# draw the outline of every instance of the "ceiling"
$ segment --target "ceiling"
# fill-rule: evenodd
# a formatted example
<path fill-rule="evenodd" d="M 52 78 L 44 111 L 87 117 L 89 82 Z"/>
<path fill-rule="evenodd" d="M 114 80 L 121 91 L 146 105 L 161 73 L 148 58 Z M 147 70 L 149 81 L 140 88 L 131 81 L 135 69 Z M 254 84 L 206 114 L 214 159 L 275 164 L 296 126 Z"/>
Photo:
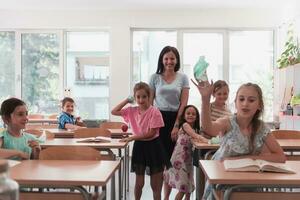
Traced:
<path fill-rule="evenodd" d="M 0 10 L 175 10 L 190 9 L 194 10 L 197 9 L 220 8 L 224 9 L 231 8 L 259 8 L 264 9 L 279 8 L 296 5 L 297 0 L 47 0 L 0 0 Z"/>

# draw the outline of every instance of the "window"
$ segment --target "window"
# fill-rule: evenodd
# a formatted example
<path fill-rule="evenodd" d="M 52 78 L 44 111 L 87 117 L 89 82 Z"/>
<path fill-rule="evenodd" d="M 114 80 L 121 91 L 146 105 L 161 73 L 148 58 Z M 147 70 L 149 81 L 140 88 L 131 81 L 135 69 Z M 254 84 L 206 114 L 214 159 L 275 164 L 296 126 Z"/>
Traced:
<path fill-rule="evenodd" d="M 132 62 L 133 64 L 133 84 L 138 81 L 144 81 L 148 82 L 151 74 L 155 73 L 159 54 L 161 50 L 165 45 L 178 46 L 182 61 L 182 69 L 189 78 L 193 78 L 193 68 L 201 55 L 205 56 L 206 60 L 209 64 L 207 71 L 209 78 L 215 80 L 222 79 L 228 82 L 230 87 L 229 107 L 234 112 L 234 99 L 237 88 L 243 83 L 250 82 L 258 83 L 262 88 L 264 95 L 265 110 L 264 119 L 268 121 L 273 120 L 273 61 L 274 57 L 273 30 L 231 31 L 226 29 L 220 30 L 188 30 L 180 29 L 171 31 L 133 30 L 133 54 Z M 191 88 L 190 91 L 189 104 L 195 104 L 200 110 L 200 97 L 199 93 L 194 86 L 190 83 Z"/>
<path fill-rule="evenodd" d="M 167 45 L 176 47 L 177 34 L 176 31 L 134 31 L 133 34 L 133 62 L 132 60 L 133 66 L 133 86 L 137 82 L 141 81 L 148 82 L 151 75 L 156 72 L 158 62 L 158 58 L 161 51 Z"/>
<path fill-rule="evenodd" d="M 223 35 L 220 33 L 198 33 L 200 32 L 187 33 L 183 32 L 183 64 L 184 62 L 183 68 L 184 72 L 188 77 L 193 78 L 193 69 L 198 60 L 200 56 L 205 56 L 205 60 L 209 63 L 207 70 L 208 78 L 214 80 L 222 79 L 223 75 Z M 201 100 L 200 95 L 197 89 L 190 80 L 190 91 L 189 100 L 188 104 L 192 104 L 200 109 Z"/>
<path fill-rule="evenodd" d="M 0 75 L 1 73 L 0 80 L 0 102 L 1 102 L 10 96 L 15 96 L 15 33 L 13 32 L 0 32 Z"/>
<path fill-rule="evenodd" d="M 256 83 L 260 86 L 263 92 L 265 109 L 264 112 L 264 120 L 273 120 L 273 57 L 274 52 L 273 47 L 273 31 L 230 31 L 229 34 L 229 44 L 230 48 L 229 51 L 230 56 L 229 61 L 230 61 L 229 70 L 230 97 L 230 101 L 233 104 L 236 92 L 238 88 L 241 84 L 249 82 Z"/>
<path fill-rule="evenodd" d="M 67 32 L 66 35 L 67 42 L 66 57 L 66 68 L 65 79 L 66 81 L 65 85 L 71 92 L 71 96 L 75 99 L 77 114 L 79 115 L 84 119 L 109 119 L 109 58 L 110 54 L 109 45 L 109 33 L 104 31 L 102 32 Z"/>
<path fill-rule="evenodd" d="M 21 55 L 22 63 L 22 98 L 26 103 L 28 107 L 30 112 L 35 113 L 58 113 L 60 109 L 58 105 L 59 93 L 59 36 L 55 33 L 21 33 L 21 45 L 22 51 Z"/>

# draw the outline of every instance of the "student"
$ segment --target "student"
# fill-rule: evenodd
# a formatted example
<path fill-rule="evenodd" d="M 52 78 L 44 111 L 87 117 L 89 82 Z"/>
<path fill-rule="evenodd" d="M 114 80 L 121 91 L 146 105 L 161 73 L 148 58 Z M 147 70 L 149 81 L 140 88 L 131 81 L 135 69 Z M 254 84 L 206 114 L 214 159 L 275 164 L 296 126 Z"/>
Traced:
<path fill-rule="evenodd" d="M 74 105 L 75 103 L 73 99 L 69 97 L 65 97 L 62 101 L 62 112 L 59 117 L 58 120 L 59 125 L 58 128 L 61 129 L 77 129 L 82 128 L 85 126 L 83 122 L 81 121 L 80 117 L 76 117 L 76 119 L 73 114 L 74 110 Z"/>
<path fill-rule="evenodd" d="M 210 95 L 211 97 L 213 86 L 208 82 L 199 82 L 196 84 L 193 80 L 193 83 L 197 86 L 202 98 L 201 121 L 202 127 L 206 133 L 212 136 L 215 136 L 219 133 L 222 138 L 221 140 L 220 147 L 212 158 L 216 160 L 249 158 L 256 159 L 261 159 L 273 162 L 285 162 L 286 158 L 283 151 L 269 129 L 262 120 L 259 119 L 264 109 L 263 98 L 261 88 L 256 84 L 251 83 L 243 84 L 236 93 L 235 104 L 237 112 L 233 116 L 220 118 L 213 122 L 211 120 L 209 109 Z M 204 199 L 212 199 L 211 186 L 207 185 L 204 196 Z"/>
<path fill-rule="evenodd" d="M 228 85 L 225 81 L 221 80 L 217 80 L 213 85 L 213 87 L 212 96 L 214 97 L 214 101 L 210 104 L 211 118 L 212 121 L 216 121 L 219 118 L 225 116 L 231 116 L 232 114 L 230 110 L 228 108 L 226 104 L 226 102 L 228 98 L 229 93 L 229 89 Z"/>
<path fill-rule="evenodd" d="M 27 159 L 31 158 L 34 159 L 38 159 L 40 148 L 38 141 L 39 141 L 35 136 L 24 132 L 25 126 L 28 121 L 28 112 L 25 104 L 22 100 L 15 98 L 10 98 L 2 102 L 1 109 L 1 116 L 3 121 L 6 125 L 7 129 L 1 132 L 0 133 L 0 148 L 1 146 L 0 155 L 1 158 L 5 158 L 17 160 Z"/>
<path fill-rule="evenodd" d="M 173 167 L 168 169 L 164 174 L 164 181 L 169 187 L 176 188 L 178 192 L 175 199 L 180 200 L 185 196 L 186 200 L 190 199 L 190 195 L 193 191 L 195 187 L 194 184 L 193 170 L 192 159 L 192 146 L 191 139 L 199 140 L 199 141 L 207 143 L 209 141 L 199 134 L 200 128 L 200 117 L 199 112 L 196 107 L 192 105 L 187 105 L 184 109 L 179 121 L 179 128 L 178 137 L 171 159 L 171 163 Z M 169 197 L 165 195 L 165 200 L 169 199 Z"/>
<path fill-rule="evenodd" d="M 120 140 L 124 142 L 129 142 L 134 140 L 134 144 L 132 152 L 131 171 L 136 173 L 136 179 L 134 192 L 135 198 L 137 200 L 141 199 L 142 191 L 144 184 L 144 179 L 145 171 L 150 177 L 150 183 L 153 193 L 153 199 L 160 200 L 163 180 L 163 171 L 165 167 L 169 167 L 170 164 L 163 147 L 159 138 L 159 129 L 164 126 L 164 123 L 161 114 L 157 108 L 153 107 L 150 103 L 150 87 L 145 83 L 141 82 L 134 85 L 134 96 L 137 106 L 131 106 L 124 108 L 130 101 L 130 99 L 125 99 L 112 110 L 112 115 L 122 116 L 126 122 L 130 124 L 133 131 L 133 136 Z"/>

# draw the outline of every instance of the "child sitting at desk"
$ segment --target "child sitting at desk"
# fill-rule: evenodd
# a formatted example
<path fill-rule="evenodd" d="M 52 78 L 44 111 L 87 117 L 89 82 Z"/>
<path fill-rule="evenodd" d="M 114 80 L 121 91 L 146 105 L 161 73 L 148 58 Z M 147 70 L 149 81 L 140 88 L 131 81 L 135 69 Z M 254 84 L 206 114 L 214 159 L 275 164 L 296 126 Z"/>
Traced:
<path fill-rule="evenodd" d="M 222 138 L 219 149 L 217 150 L 212 159 L 216 160 L 248 158 L 265 160 L 273 162 L 285 162 L 286 158 L 283 151 L 269 129 L 262 120 L 259 119 L 264 109 L 263 97 L 261 89 L 257 84 L 249 83 L 243 84 L 237 91 L 235 100 L 235 104 L 237 112 L 233 116 L 229 117 L 228 116 L 220 118 L 215 121 L 211 121 L 211 118 L 209 108 L 210 99 L 213 87 L 209 82 L 200 82 L 196 83 L 193 81 L 197 87 L 202 97 L 201 120 L 201 124 L 204 131 L 211 136 L 215 136 L 219 134 Z M 203 199 L 212 199 L 212 186 L 207 185 Z"/>
<path fill-rule="evenodd" d="M 73 114 L 74 110 L 74 105 L 75 103 L 73 99 L 69 97 L 65 97 L 62 101 L 62 110 L 63 110 L 58 119 L 59 126 L 57 127 L 60 129 L 77 129 L 85 127 L 84 123 L 81 121 L 80 117 L 76 117 L 76 119 Z"/>
<path fill-rule="evenodd" d="M 0 132 L 0 158 L 6 158 L 18 160 L 31 158 L 33 159 L 37 159 L 40 151 L 39 140 L 36 136 L 30 134 L 21 130 L 25 128 L 25 126 L 28 121 L 28 112 L 25 104 L 22 100 L 15 98 L 10 98 L 2 102 L 1 109 L 1 114 L 3 122 L 7 125 L 7 129 Z"/>

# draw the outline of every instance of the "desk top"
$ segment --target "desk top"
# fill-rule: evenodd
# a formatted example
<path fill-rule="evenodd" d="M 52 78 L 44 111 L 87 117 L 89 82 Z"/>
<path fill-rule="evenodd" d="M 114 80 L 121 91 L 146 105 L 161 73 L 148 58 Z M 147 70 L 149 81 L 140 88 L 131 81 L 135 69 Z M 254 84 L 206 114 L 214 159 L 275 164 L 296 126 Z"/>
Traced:
<path fill-rule="evenodd" d="M 129 129 L 125 132 L 122 131 L 122 129 L 107 129 L 111 132 L 111 136 L 114 137 L 118 137 L 132 135 L 132 131 L 133 130 Z"/>
<path fill-rule="evenodd" d="M 277 139 L 278 142 L 281 147 L 285 150 L 300 150 L 300 139 Z"/>
<path fill-rule="evenodd" d="M 45 142 L 40 144 L 41 148 L 44 148 L 56 146 L 86 146 L 96 148 L 102 148 L 121 149 L 127 147 L 128 143 L 129 142 L 119 142 L 119 139 L 112 139 L 111 142 L 76 142 L 81 140 L 84 138 L 53 138 L 55 139 L 50 139 L 45 141 Z"/>
<path fill-rule="evenodd" d="M 240 184 L 238 185 L 246 184 L 250 184 L 273 185 L 300 185 L 300 161 L 286 161 L 286 165 L 296 172 L 295 174 L 277 173 L 273 173 L 265 172 L 261 173 L 255 172 L 231 172 L 225 171 L 224 167 L 223 162 L 214 160 L 200 160 L 200 165 L 208 180 L 212 184 Z"/>
<path fill-rule="evenodd" d="M 10 169 L 10 177 L 18 182 L 19 184 L 28 185 L 34 184 L 35 185 L 67 186 L 82 185 L 91 185 L 102 186 L 106 184 L 113 174 L 119 167 L 121 161 L 88 161 L 66 160 L 26 160 L 15 166 Z"/>
<path fill-rule="evenodd" d="M 44 129 L 54 134 L 55 136 L 55 138 L 73 138 L 74 136 L 74 130 L 57 129 Z M 124 132 L 120 129 L 108 129 L 111 133 L 112 138 L 118 138 L 124 136 L 132 135 L 132 130 L 130 129 L 127 130 L 127 132 Z"/>
<path fill-rule="evenodd" d="M 57 124 L 58 122 L 58 120 L 56 119 L 51 119 L 43 118 L 41 119 L 28 119 L 28 123 L 42 123 Z"/>
<path fill-rule="evenodd" d="M 74 136 L 74 130 L 58 129 L 42 129 L 48 131 L 54 134 L 55 136 L 55 138 L 73 138 Z"/>
<path fill-rule="evenodd" d="M 277 139 L 277 140 L 279 144 L 282 148 L 282 149 L 286 151 L 291 150 L 300 150 L 300 139 Z M 213 149 L 217 150 L 219 148 L 219 144 L 210 144 L 198 142 L 194 140 L 192 140 L 192 142 L 195 147 L 195 148 L 200 149 L 210 150 Z"/>

